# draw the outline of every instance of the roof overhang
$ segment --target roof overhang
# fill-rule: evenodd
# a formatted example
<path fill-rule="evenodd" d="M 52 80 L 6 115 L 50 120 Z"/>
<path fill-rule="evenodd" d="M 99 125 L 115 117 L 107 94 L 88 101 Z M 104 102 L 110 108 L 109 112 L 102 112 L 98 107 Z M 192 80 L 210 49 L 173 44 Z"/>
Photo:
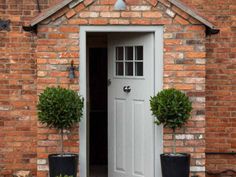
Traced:
<path fill-rule="evenodd" d="M 37 25 L 41 22 L 57 12 L 62 9 L 68 5 L 69 5 L 70 8 L 72 8 L 78 4 L 84 1 L 85 0 L 63 0 L 59 2 L 51 7 L 50 7 L 42 12 L 37 16 L 31 20 L 29 24 L 27 26 L 23 26 L 23 29 L 26 31 L 32 31 L 37 32 Z"/>
<path fill-rule="evenodd" d="M 211 22 L 207 20 L 203 17 L 199 15 L 190 8 L 178 0 L 167 0 L 183 11 L 200 22 L 204 25 L 206 26 L 206 34 L 208 35 L 212 34 L 216 34 L 219 33 L 220 30 L 215 27 Z"/>
<path fill-rule="evenodd" d="M 23 26 L 23 29 L 26 31 L 36 31 L 37 29 L 37 25 L 41 22 L 57 12 L 62 9 L 68 5 L 69 5 L 69 8 L 72 8 L 80 3 L 84 1 L 85 0 L 62 0 L 62 1 L 47 9 L 31 20 L 29 24 L 27 26 Z M 212 23 L 205 18 L 198 14 L 189 7 L 180 1 L 178 0 L 167 0 L 171 3 L 186 13 L 200 22 L 204 25 L 206 26 L 206 33 L 207 35 L 220 33 L 219 32 L 220 30 L 215 27 Z M 161 2 L 162 2 L 162 0 L 158 0 Z"/>

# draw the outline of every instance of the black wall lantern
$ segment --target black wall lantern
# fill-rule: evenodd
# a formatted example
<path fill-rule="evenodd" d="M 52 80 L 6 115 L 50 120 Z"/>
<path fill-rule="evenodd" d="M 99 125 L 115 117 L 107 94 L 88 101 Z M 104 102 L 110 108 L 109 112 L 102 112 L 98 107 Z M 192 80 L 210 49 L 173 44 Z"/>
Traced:
<path fill-rule="evenodd" d="M 0 31 L 4 30 L 9 31 L 10 31 L 10 20 L 1 20 L 0 18 Z"/>
<path fill-rule="evenodd" d="M 70 79 L 74 79 L 75 77 L 75 73 L 76 67 L 74 66 L 74 62 L 72 59 L 71 64 L 71 66 L 69 68 L 69 77 Z"/>

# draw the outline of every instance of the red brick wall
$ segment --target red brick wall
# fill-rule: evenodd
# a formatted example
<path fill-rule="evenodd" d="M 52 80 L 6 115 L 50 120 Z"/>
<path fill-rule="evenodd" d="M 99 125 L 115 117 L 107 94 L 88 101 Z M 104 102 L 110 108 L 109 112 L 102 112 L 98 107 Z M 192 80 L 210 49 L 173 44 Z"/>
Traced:
<path fill-rule="evenodd" d="M 35 106 L 37 98 L 36 81 L 36 72 L 35 47 L 35 37 L 36 36 L 22 30 L 22 25 L 33 17 L 38 14 L 36 6 L 36 1 L 26 0 L 0 0 L 0 19 L 5 20 L 11 20 L 10 31 L 0 31 L 0 177 L 12 177 L 12 173 L 22 170 L 29 170 L 36 174 L 36 160 L 37 154 L 36 150 L 37 142 L 37 120 Z M 40 1 L 42 9 L 48 6 L 48 1 Z"/>
<path fill-rule="evenodd" d="M 10 32 L 0 31 L 0 143 L 0 176 L 6 177 L 19 170 L 29 170 L 36 174 L 36 162 L 38 157 L 38 176 L 46 176 L 44 171 L 46 167 L 45 160 L 48 153 L 57 151 L 58 137 L 55 131 L 46 129 L 37 123 L 35 106 L 38 94 L 48 85 L 60 85 L 78 90 L 79 86 L 76 80 L 70 81 L 67 77 L 67 68 L 72 59 L 79 65 L 79 43 L 78 39 L 79 25 L 87 24 L 112 25 L 132 25 L 154 25 L 165 24 L 164 83 L 165 87 L 175 87 L 186 91 L 194 102 L 193 116 L 186 129 L 180 130 L 177 136 L 179 146 L 178 150 L 192 152 L 192 166 L 205 166 L 205 137 L 206 136 L 206 151 L 235 151 L 236 140 L 235 135 L 235 88 L 234 84 L 236 49 L 236 17 L 236 0 L 230 0 L 182 0 L 200 12 L 221 29 L 220 34 L 209 36 L 205 42 L 204 29 L 201 25 L 190 25 L 189 21 L 194 24 L 198 23 L 175 7 L 171 9 L 179 14 L 173 18 L 166 14 L 166 9 L 170 4 L 166 2 L 164 6 L 161 2 L 154 9 L 147 1 L 137 0 L 129 0 L 128 4 L 146 5 L 147 10 L 141 11 L 136 11 L 129 5 L 129 11 L 108 13 L 112 8 L 114 1 L 97 1 L 102 4 L 94 4 L 86 8 L 80 5 L 69 11 L 65 9 L 66 15 L 55 15 L 52 23 L 39 26 L 39 32 L 37 36 L 22 31 L 21 25 L 37 14 L 36 1 L 22 0 L 18 1 L 10 0 L 0 0 L 0 18 L 12 20 Z M 207 158 L 207 170 L 217 171 L 236 168 L 234 156 L 210 155 Z M 75 129 L 66 142 L 66 151 L 79 152 L 77 128 Z M 164 142 L 166 152 L 171 151 L 171 142 L 172 136 L 169 131 L 165 129 Z M 58 0 L 40 1 L 41 9 L 47 8 L 49 3 L 53 3 Z M 207 60 L 205 61 L 205 52 L 204 45 L 206 41 Z M 205 65 L 206 67 L 206 94 L 205 91 Z M 205 113 L 207 118 L 205 135 Z M 149 0 L 154 6 L 156 0 Z M 206 112 L 205 109 L 205 93 L 206 95 Z M 200 172 L 200 176 L 205 175 Z"/>
<path fill-rule="evenodd" d="M 236 89 L 235 85 L 236 81 L 235 79 L 236 61 L 236 20 L 235 16 L 236 12 L 236 1 L 227 1 L 223 4 L 217 4 L 216 6 L 219 10 L 216 12 L 212 12 L 214 20 L 221 30 L 220 34 L 216 36 L 212 36 L 208 41 L 207 49 L 208 51 L 207 74 L 207 137 L 208 141 L 207 146 L 207 151 L 229 152 L 236 151 L 236 120 L 235 122 L 236 114 L 236 100 L 235 93 Z M 215 156 L 209 155 L 207 165 L 209 170 L 214 171 L 222 171 L 226 169 L 235 169 L 236 165 L 235 156 L 229 155 L 217 155 Z"/>
<path fill-rule="evenodd" d="M 207 67 L 206 74 L 207 72 L 206 83 L 206 126 L 206 151 L 211 152 L 236 152 L 236 125 L 235 121 L 236 115 L 236 100 L 235 93 L 236 89 L 235 85 L 236 55 L 236 1 L 232 0 L 223 1 L 219 0 L 200 0 L 184 0 L 210 19 L 221 31 L 219 34 L 208 37 L 206 48 L 207 50 Z M 207 155 L 207 170 L 211 172 L 220 172 L 229 169 L 236 169 L 235 155 Z"/>
<path fill-rule="evenodd" d="M 90 0 L 86 0 L 85 2 L 72 9 L 65 8 L 37 27 L 39 31 L 36 50 L 38 75 L 37 80 L 37 88 L 39 94 L 47 85 L 61 85 L 68 88 L 79 89 L 79 84 L 76 80 L 71 81 L 67 78 L 68 73 L 66 70 L 71 60 L 75 60 L 77 66 L 79 63 L 79 25 L 86 25 L 165 25 L 164 38 L 164 88 L 174 87 L 185 91 L 192 99 L 194 108 L 193 115 L 186 128 L 179 130 L 177 137 L 177 152 L 187 152 L 192 153 L 191 170 L 200 176 L 204 176 L 205 156 L 205 117 L 204 113 L 205 107 L 205 28 L 189 16 L 175 7 L 171 7 L 169 3 L 164 4 L 159 2 L 154 8 L 148 1 L 128 2 L 128 11 L 121 12 L 113 10 L 114 1 L 97 1 L 90 6 Z M 45 177 L 47 174 L 47 163 L 46 158 L 48 153 L 58 151 L 58 137 L 50 139 L 49 134 L 57 132 L 46 129 L 39 125 L 38 134 L 38 177 Z M 170 152 L 172 149 L 172 135 L 169 130 L 165 130 L 164 142 L 165 152 Z M 71 143 L 67 146 L 67 151 L 79 152 L 79 144 L 78 139 L 69 139 Z M 72 136 L 78 135 L 76 128 Z M 133 5 L 133 3 L 138 3 L 138 5 Z M 152 4 L 156 4 L 153 0 Z"/>
<path fill-rule="evenodd" d="M 34 5 L 31 1 L 23 5 L 22 2 L 0 0 L 0 19 L 11 20 L 11 30 L 8 32 L 4 31 L 0 31 L 0 176 L 12 176 L 14 171 L 25 169 L 32 169 L 35 173 L 36 163 L 36 141 L 37 129 L 35 112 L 36 92 L 36 84 L 35 80 L 36 76 L 36 63 L 34 59 L 34 38 L 31 34 L 22 32 L 21 26 L 24 19 L 34 13 L 33 9 L 35 9 Z"/>

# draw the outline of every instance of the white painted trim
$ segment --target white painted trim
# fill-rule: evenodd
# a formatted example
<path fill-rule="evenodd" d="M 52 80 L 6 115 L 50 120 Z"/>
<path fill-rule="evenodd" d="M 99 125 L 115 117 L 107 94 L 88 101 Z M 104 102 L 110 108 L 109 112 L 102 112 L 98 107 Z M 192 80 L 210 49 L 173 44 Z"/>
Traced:
<path fill-rule="evenodd" d="M 154 68 L 154 95 L 161 90 L 162 90 L 163 86 L 163 75 L 164 77 L 163 70 L 163 66 L 164 68 L 163 61 L 163 50 L 164 52 L 163 45 L 163 28 L 160 28 L 160 27 L 156 29 L 154 35 Z M 162 176 L 161 172 L 160 155 L 163 151 L 163 128 L 158 128 L 156 125 L 155 127 L 155 141 L 154 139 L 155 145 L 155 167 L 154 165 L 155 171 L 155 177 L 160 177 Z M 160 140 L 162 145 L 161 147 L 158 147 L 157 139 L 158 140 Z M 157 170 L 157 167 L 159 167 L 159 170 Z"/>
<path fill-rule="evenodd" d="M 86 30 L 84 30 L 81 26 L 80 35 L 80 64 L 79 68 L 80 74 L 80 78 L 79 82 L 80 88 L 80 93 L 84 98 L 84 111 L 83 115 L 84 115 L 82 120 L 80 123 L 79 133 L 80 141 L 79 139 L 80 149 L 79 157 L 80 175 L 82 177 L 87 177 L 87 111 L 87 88 L 86 83 L 87 85 L 86 77 L 87 73 L 86 75 Z"/>
<path fill-rule="evenodd" d="M 84 98 L 85 103 L 84 112 L 84 116 L 80 124 L 79 132 L 80 140 L 80 153 L 79 157 L 80 167 L 80 177 L 87 177 L 88 173 L 87 171 L 88 165 L 87 154 L 88 156 L 87 148 L 88 144 L 87 143 L 87 86 L 86 55 L 86 33 L 89 32 L 154 32 L 154 48 L 155 46 L 154 55 L 154 60 L 155 64 L 154 65 L 155 69 L 154 82 L 154 86 L 155 94 L 163 88 L 163 26 L 81 26 L 80 29 L 80 84 L 79 82 L 80 88 L 80 93 Z M 155 177 L 161 177 L 161 169 L 156 170 L 158 165 L 160 169 L 160 156 L 159 154 L 163 152 L 163 132 L 162 128 L 156 128 L 155 131 L 155 167 Z M 157 140 L 160 140 L 162 145 L 161 147 L 157 147 Z"/>

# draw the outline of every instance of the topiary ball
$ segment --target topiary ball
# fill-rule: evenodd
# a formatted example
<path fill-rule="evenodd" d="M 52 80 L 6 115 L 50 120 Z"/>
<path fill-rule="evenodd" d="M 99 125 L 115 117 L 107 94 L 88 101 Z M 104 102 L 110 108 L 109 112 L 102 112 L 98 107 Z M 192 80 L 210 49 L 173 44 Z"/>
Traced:
<path fill-rule="evenodd" d="M 40 122 L 50 128 L 54 128 L 62 130 L 63 129 L 69 129 L 76 123 L 80 122 L 83 112 L 83 97 L 79 96 L 77 92 L 72 90 L 59 87 L 48 87 L 41 93 L 39 97 L 39 101 L 37 105 L 38 114 L 38 118 Z"/>
<path fill-rule="evenodd" d="M 190 117 L 191 116 L 192 104 L 188 96 L 180 91 L 173 88 L 169 89 L 166 89 L 161 91 L 155 96 L 151 97 L 150 102 L 151 110 L 153 114 L 156 118 L 155 123 L 158 125 L 163 124 L 163 126 L 169 128 L 173 129 L 180 128 L 185 124 Z"/>

